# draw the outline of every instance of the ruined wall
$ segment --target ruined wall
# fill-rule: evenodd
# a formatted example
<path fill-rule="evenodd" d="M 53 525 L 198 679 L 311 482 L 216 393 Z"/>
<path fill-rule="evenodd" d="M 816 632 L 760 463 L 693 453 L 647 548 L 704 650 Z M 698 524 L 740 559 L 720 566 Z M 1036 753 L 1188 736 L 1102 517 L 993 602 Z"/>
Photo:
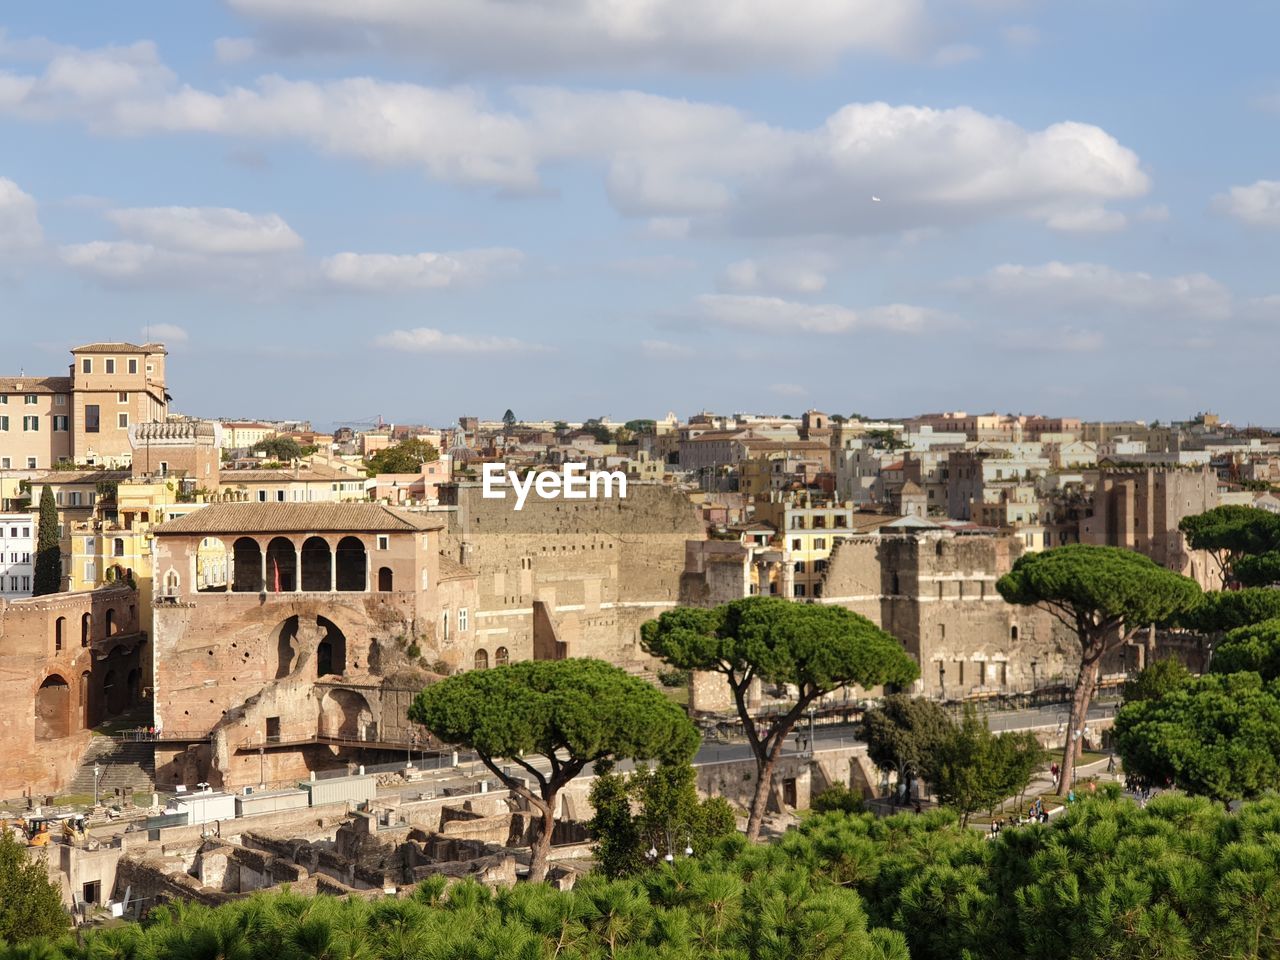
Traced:
<path fill-rule="evenodd" d="M 144 698 L 142 659 L 147 656 L 146 635 L 139 630 L 137 592 L 124 585 L 0 603 L 0 757 L 0 798 L 58 793 L 70 782 L 89 739 L 90 726 L 142 703 Z"/>
<path fill-rule="evenodd" d="M 513 501 L 482 499 L 480 485 L 463 485 L 446 492 L 453 505 L 441 549 L 476 573 L 478 578 L 477 647 L 486 650 L 492 664 L 494 649 L 504 646 L 511 661 L 542 656 L 593 656 L 619 663 L 647 659 L 639 648 L 639 625 L 679 602 L 687 539 L 701 539 L 705 532 L 693 506 L 682 493 L 666 486 L 631 484 L 626 499 L 582 501 L 537 500 L 530 496 L 522 511 L 513 510 Z M 544 605 L 545 620 L 535 628 L 535 602 Z"/>
<path fill-rule="evenodd" d="M 1060 677 L 1073 677 L 1079 663 L 1078 644 L 1073 633 L 1044 610 L 1006 604 L 994 587 L 1021 553 L 1022 545 L 1016 537 L 928 535 L 843 540 L 834 551 L 823 586 L 823 602 L 839 604 L 866 616 L 899 639 L 921 666 L 918 693 L 954 698 L 978 692 L 1024 690 Z"/>

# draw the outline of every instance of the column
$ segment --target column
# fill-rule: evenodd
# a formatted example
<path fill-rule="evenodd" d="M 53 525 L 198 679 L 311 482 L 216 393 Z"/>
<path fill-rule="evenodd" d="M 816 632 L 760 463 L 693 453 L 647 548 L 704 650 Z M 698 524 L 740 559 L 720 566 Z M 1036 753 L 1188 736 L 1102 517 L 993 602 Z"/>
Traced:
<path fill-rule="evenodd" d="M 782 579 L 781 594 L 788 599 L 794 598 L 795 570 L 795 562 L 791 560 L 784 560 L 782 563 Z"/>
<path fill-rule="evenodd" d="M 336 545 L 329 543 L 330 583 L 330 592 L 337 592 L 336 579 Z"/>
<path fill-rule="evenodd" d="M 364 592 L 366 593 L 371 592 L 371 575 L 374 558 L 374 551 L 370 550 L 366 543 L 365 548 L 366 564 Z M 377 542 L 375 533 L 374 546 L 376 547 Z"/>
<path fill-rule="evenodd" d="M 302 549 L 300 544 L 295 543 L 295 583 L 294 592 L 302 592 L 301 584 L 302 576 Z"/>
<path fill-rule="evenodd" d="M 260 541 L 254 541 L 258 543 L 260 552 L 261 564 L 261 581 L 260 592 L 268 592 L 267 563 L 267 550 Z"/>

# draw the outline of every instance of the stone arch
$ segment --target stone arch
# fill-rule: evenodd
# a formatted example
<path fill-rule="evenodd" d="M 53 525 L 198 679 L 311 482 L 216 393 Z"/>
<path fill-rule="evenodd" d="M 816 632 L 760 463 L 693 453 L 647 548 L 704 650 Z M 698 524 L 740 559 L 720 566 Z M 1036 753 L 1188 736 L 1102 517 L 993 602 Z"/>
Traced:
<path fill-rule="evenodd" d="M 87 612 L 82 615 L 81 622 L 81 647 L 88 647 L 92 639 L 92 617 L 91 613 Z"/>
<path fill-rule="evenodd" d="M 300 621 L 297 615 L 288 618 L 280 623 L 274 632 L 276 641 L 277 667 L 275 678 L 282 679 L 288 676 L 292 670 L 296 655 L 295 642 L 299 629 Z"/>
<path fill-rule="evenodd" d="M 295 592 L 298 582 L 297 556 L 295 546 L 292 541 L 284 537 L 275 537 L 269 542 L 267 552 L 267 575 L 270 592 Z"/>
<path fill-rule="evenodd" d="M 58 674 L 50 674 L 42 683 L 37 692 L 35 700 L 35 739 L 39 741 L 64 738 L 70 734 L 70 687 L 66 680 Z"/>
<path fill-rule="evenodd" d="M 366 590 L 368 560 L 364 544 L 357 537 L 349 536 L 340 539 L 335 552 L 336 581 L 337 591 L 354 592 L 362 592 Z"/>
<path fill-rule="evenodd" d="M 102 700 L 106 714 L 113 716 L 122 712 L 127 704 L 127 689 L 121 677 L 114 668 L 109 668 L 104 675 L 102 687 Z"/>
<path fill-rule="evenodd" d="M 378 573 L 378 592 L 392 592 L 394 580 L 393 572 L 390 567 L 384 566 L 379 568 Z"/>
<path fill-rule="evenodd" d="M 127 674 L 126 688 L 127 702 L 130 707 L 135 706 L 141 702 L 141 682 L 142 672 L 140 668 L 135 667 Z"/>
<path fill-rule="evenodd" d="M 316 625 L 326 632 L 316 649 L 316 665 L 317 677 L 332 675 L 341 675 L 346 672 L 347 644 L 345 635 L 335 624 L 323 617 L 317 617 Z"/>
<path fill-rule="evenodd" d="M 196 580 L 197 592 L 225 592 L 228 588 L 228 556 L 226 546 L 218 537 L 204 537 L 197 547 L 196 558 Z"/>
<path fill-rule="evenodd" d="M 55 620 L 55 652 L 63 650 L 66 627 L 66 618 L 61 616 Z"/>
<path fill-rule="evenodd" d="M 377 736 L 373 710 L 364 696 L 355 691 L 344 689 L 332 689 L 327 692 L 321 702 L 321 730 L 325 736 L 359 739 L 371 739 Z"/>
<path fill-rule="evenodd" d="M 329 592 L 332 588 L 332 557 L 329 544 L 323 537 L 311 536 L 303 543 L 301 553 L 301 590 L 305 592 Z"/>
<path fill-rule="evenodd" d="M 475 669 L 487 669 L 489 664 L 487 652 L 482 648 L 477 650 L 474 655 L 473 661 Z"/>
<path fill-rule="evenodd" d="M 250 537 L 240 537 L 233 543 L 233 556 L 232 565 L 233 575 L 232 591 L 238 592 L 260 593 L 264 588 L 262 580 L 262 555 L 261 548 L 257 541 Z"/>
<path fill-rule="evenodd" d="M 494 666 L 503 666 L 509 664 L 509 653 L 507 648 L 503 646 L 499 646 L 495 651 L 494 656 Z"/>

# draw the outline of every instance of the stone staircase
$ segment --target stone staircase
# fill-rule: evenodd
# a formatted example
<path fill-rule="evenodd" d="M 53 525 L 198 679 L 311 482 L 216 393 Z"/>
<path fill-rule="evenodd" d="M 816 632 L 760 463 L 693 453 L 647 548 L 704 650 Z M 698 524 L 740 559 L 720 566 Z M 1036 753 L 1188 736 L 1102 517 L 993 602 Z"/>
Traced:
<path fill-rule="evenodd" d="M 153 743 L 121 740 L 108 736 L 94 736 L 86 750 L 72 782 L 65 793 L 93 796 L 94 790 L 94 767 L 97 763 L 102 770 L 98 779 L 98 796 L 104 802 L 114 798 L 117 787 L 123 792 L 149 793 L 154 790 L 155 763 Z"/>

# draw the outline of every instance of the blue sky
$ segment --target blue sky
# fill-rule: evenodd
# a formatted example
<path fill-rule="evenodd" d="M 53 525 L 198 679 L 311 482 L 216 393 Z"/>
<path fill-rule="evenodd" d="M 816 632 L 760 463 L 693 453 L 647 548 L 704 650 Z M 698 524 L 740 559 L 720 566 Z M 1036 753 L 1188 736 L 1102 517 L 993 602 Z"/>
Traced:
<path fill-rule="evenodd" d="M 1266 389 L 1280 335 L 1280 71 L 1271 48 L 1280 28 L 1276 4 L 1076 0 L 520 0 L 233 0 L 183 3 L 137 3 L 9 6 L 0 22 L 0 319 L 4 373 L 61 371 L 72 343 L 94 339 L 165 339 L 176 408 L 198 415 L 449 422 L 460 414 L 621 418 L 708 409 L 796 412 L 809 408 L 890 416 L 937 409 L 992 409 L 1090 417 L 1178 418 L 1209 407 L 1240 423 L 1280 424 L 1280 398 Z"/>

